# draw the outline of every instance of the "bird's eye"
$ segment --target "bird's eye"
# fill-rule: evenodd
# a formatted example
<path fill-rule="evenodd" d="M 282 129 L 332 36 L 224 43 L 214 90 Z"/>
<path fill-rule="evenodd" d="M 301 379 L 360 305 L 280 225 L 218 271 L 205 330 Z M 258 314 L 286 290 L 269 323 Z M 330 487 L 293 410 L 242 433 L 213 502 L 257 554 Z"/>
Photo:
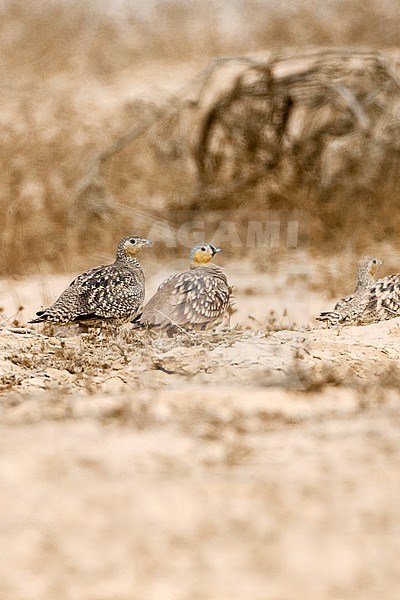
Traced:
<path fill-rule="evenodd" d="M 130 243 L 133 245 L 137 244 L 136 243 L 136 239 L 132 238 L 131 240 L 130 238 Z"/>
<path fill-rule="evenodd" d="M 377 263 L 376 259 L 373 259 L 372 263 L 373 261 L 373 264 L 377 264 Z"/>
<path fill-rule="evenodd" d="M 206 252 L 207 248 L 206 250 L 206 247 L 201 247 L 201 251 Z"/>

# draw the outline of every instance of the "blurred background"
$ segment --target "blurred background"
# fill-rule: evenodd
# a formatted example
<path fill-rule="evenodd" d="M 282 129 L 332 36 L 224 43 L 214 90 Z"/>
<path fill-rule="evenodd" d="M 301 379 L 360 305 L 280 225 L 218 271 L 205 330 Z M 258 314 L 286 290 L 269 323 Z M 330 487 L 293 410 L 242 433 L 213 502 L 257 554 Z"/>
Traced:
<path fill-rule="evenodd" d="M 0 275 L 74 271 L 113 254 L 117 238 L 129 231 L 142 234 L 151 220 L 172 221 L 180 209 L 203 212 L 215 210 L 301 210 L 307 221 L 309 251 L 322 256 L 345 250 L 358 254 L 382 243 L 398 248 L 398 130 L 400 69 L 395 47 L 400 44 L 400 5 L 397 1 L 317 2 L 310 0 L 161 1 L 43 0 L 31 2 L 1 1 L 0 35 L 2 100 L 0 106 L 0 228 L 1 244 Z"/>

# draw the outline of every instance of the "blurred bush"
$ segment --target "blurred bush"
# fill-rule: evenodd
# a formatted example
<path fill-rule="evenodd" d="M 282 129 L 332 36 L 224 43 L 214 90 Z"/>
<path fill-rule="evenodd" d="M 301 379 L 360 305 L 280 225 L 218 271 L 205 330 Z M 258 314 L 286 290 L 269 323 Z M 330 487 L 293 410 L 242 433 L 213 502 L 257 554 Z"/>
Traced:
<path fill-rule="evenodd" d="M 353 233 L 362 247 L 366 238 L 396 240 L 398 228 L 397 150 L 395 146 L 397 77 L 395 60 L 368 51 L 360 62 L 360 49 L 328 60 L 318 57 L 308 76 L 303 74 L 298 81 L 278 77 L 273 67 L 301 46 L 360 45 L 383 48 L 399 45 L 399 3 L 374 1 L 317 3 L 305 0 L 296 4 L 246 1 L 230 5 L 218 2 L 160 2 L 140 13 L 135 3 L 110 11 L 107 4 L 79 0 L 67 2 L 45 1 L 28 3 L 18 0 L 1 4 L 0 35 L 2 98 L 0 109 L 0 201 L 0 274 L 76 269 L 113 252 L 116 238 L 130 229 L 136 233 L 151 213 L 168 219 L 169 211 L 182 207 L 199 210 L 230 207 L 300 208 L 310 213 L 311 244 L 330 251 Z M 255 70 L 249 64 L 224 87 L 222 95 L 214 91 L 213 76 L 221 71 L 219 62 L 166 104 L 166 91 L 157 89 L 158 81 L 178 80 L 165 87 L 176 89 L 217 55 L 239 55 L 262 49 L 270 51 Z M 147 76 L 147 89 L 135 88 L 142 73 L 141 86 Z M 204 109 L 207 89 L 210 104 Z M 185 61 L 190 67 L 186 78 Z"/>

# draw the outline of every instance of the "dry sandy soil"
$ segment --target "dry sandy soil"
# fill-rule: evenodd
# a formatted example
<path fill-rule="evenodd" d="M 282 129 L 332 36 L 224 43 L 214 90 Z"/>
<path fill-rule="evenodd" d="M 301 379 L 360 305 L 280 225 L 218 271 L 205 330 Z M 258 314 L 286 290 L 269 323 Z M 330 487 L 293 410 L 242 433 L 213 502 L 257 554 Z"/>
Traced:
<path fill-rule="evenodd" d="M 110 341 L 69 331 L 65 338 L 17 334 L 4 327 L 0 335 L 0 492 L 1 520 L 0 600 L 224 600 L 397 599 L 400 582 L 400 495 L 399 330 L 396 320 L 384 324 L 336 331 L 315 328 L 312 318 L 327 299 L 309 292 L 306 276 L 293 283 L 294 265 L 269 277 L 246 270 L 238 277 L 238 265 L 227 263 L 227 271 L 241 283 L 236 286 L 237 308 L 230 331 L 165 338 L 127 331 Z M 25 322 L 42 303 L 53 299 L 70 277 L 2 281 L 0 301 L 9 317 L 21 303 L 26 309 L 17 317 Z M 149 276 L 149 293 L 155 288 L 159 274 Z M 290 296 L 284 293 L 289 277 L 292 282 Z M 268 314 L 271 307 L 278 313 L 275 321 Z"/>

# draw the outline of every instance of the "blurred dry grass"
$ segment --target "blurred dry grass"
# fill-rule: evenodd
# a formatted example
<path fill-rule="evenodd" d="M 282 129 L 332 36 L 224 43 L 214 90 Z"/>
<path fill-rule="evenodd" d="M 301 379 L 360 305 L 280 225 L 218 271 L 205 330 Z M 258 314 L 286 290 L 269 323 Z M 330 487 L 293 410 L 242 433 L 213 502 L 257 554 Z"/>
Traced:
<path fill-rule="evenodd" d="M 164 91 L 154 97 L 133 100 L 125 90 L 135 87 L 138 72 L 154 64 L 168 76 L 172 65 L 184 68 L 183 60 L 194 65 L 193 72 L 199 72 L 210 58 L 220 55 L 237 55 L 268 48 L 270 61 L 297 51 L 282 50 L 289 47 L 355 45 L 384 48 L 400 45 L 400 7 L 394 2 L 378 3 L 373 0 L 351 3 L 336 1 L 323 8 L 306 1 L 291 7 L 248 1 L 228 10 L 216 2 L 160 2 L 148 18 L 131 10 L 112 14 L 85 0 L 63 3 L 50 2 L 26 3 L 19 1 L 2 3 L 0 25 L 2 100 L 0 112 L 0 160 L 2 175 L 0 182 L 1 274 L 75 269 L 99 257 L 114 251 L 115 239 L 128 230 L 142 227 L 143 210 L 163 218 L 178 208 L 210 209 L 216 205 L 221 208 L 300 208 L 309 214 L 310 246 L 328 252 L 348 244 L 350 231 L 360 252 L 375 240 L 397 241 L 398 219 L 397 149 L 386 144 L 380 172 L 371 178 L 368 164 L 346 160 L 346 172 L 334 173 L 335 186 L 321 186 L 316 176 L 319 166 L 311 137 L 297 167 L 307 178 L 287 178 L 287 162 L 280 162 L 282 177 L 273 182 L 269 173 L 243 185 L 235 185 L 222 194 L 209 187 L 201 188 L 192 162 L 188 160 L 188 116 L 199 87 L 190 86 L 173 102 L 163 105 Z M 251 134 L 268 110 L 274 124 L 284 122 L 288 96 L 282 93 L 272 110 L 259 101 L 248 122 Z M 374 90 L 386 81 L 381 71 L 367 68 L 362 81 L 364 99 L 369 82 Z M 361 159 L 368 142 L 374 151 L 376 139 L 368 130 L 362 148 L 356 139 L 353 148 Z M 146 133 L 125 146 L 137 125 L 152 122 Z M 382 89 L 368 116 L 375 124 L 382 97 Z M 236 108 L 225 115 L 234 123 L 244 115 Z M 383 89 L 384 102 L 398 91 Z M 275 159 L 264 155 L 264 164 L 270 168 Z"/>

